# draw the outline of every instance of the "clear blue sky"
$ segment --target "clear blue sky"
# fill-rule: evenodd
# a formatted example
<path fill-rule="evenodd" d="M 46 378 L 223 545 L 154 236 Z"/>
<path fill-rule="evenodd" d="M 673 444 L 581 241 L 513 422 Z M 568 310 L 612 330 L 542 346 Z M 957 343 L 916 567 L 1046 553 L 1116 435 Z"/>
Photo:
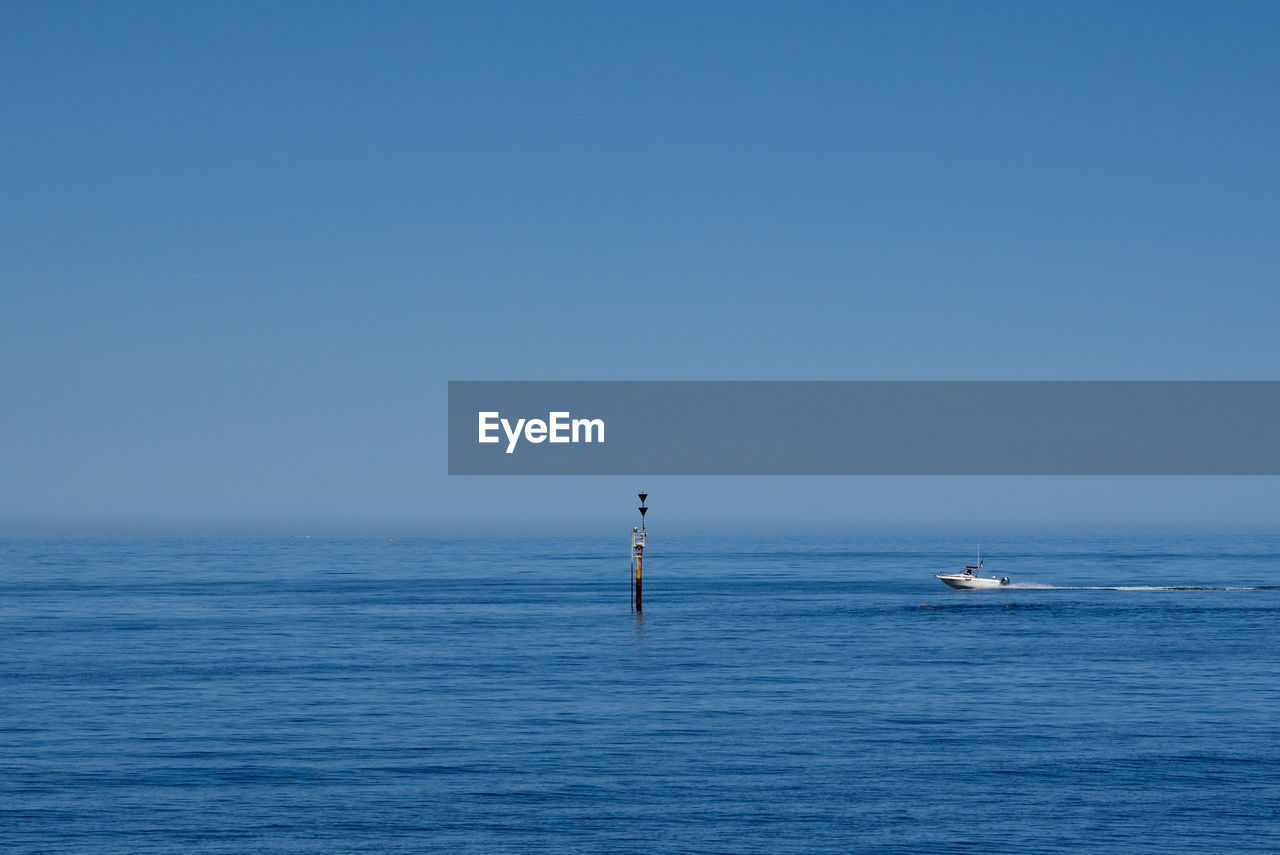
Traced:
<path fill-rule="evenodd" d="M 1280 299 L 1280 6 L 1273 3 L 746 4 L 5 3 L 0 8 L 0 533 L 437 533 L 453 531 L 605 531 L 631 525 L 634 488 L 653 492 L 651 519 L 688 532 L 757 525 L 773 530 L 1278 529 L 1279 479 L 648 479 L 450 479 L 444 472 L 447 379 L 1278 379 Z"/>

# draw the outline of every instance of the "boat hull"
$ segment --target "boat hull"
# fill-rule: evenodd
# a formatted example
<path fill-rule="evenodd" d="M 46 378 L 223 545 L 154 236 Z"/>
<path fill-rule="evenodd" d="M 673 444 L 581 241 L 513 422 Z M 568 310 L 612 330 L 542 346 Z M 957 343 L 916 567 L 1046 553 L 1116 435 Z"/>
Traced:
<path fill-rule="evenodd" d="M 940 574 L 935 577 L 952 588 L 961 589 L 979 589 L 998 588 L 1008 584 L 1008 580 L 994 577 L 980 577 L 961 573 L 959 574 Z"/>

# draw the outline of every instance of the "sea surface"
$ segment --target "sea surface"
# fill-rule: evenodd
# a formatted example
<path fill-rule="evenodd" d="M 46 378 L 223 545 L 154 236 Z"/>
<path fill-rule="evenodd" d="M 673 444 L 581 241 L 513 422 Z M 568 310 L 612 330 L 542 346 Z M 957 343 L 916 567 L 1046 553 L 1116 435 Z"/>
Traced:
<path fill-rule="evenodd" d="M 613 539 L 0 540 L 0 851 L 112 853 L 541 853 L 1280 852 L 1280 537 L 986 538 L 984 574 L 1009 575 L 1015 584 L 996 591 L 954 592 L 932 577 L 972 561 L 975 542 L 947 538 L 649 538 L 642 616 L 629 609 L 628 531 Z"/>

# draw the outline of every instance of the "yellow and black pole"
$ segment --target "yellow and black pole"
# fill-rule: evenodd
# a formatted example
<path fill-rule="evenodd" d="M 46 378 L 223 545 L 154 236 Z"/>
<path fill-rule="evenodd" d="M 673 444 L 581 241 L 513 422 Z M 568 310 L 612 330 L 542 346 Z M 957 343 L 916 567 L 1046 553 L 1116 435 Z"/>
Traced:
<path fill-rule="evenodd" d="M 632 603 L 634 611 L 638 613 L 642 611 L 642 562 L 646 536 L 645 523 L 645 516 L 647 509 L 644 504 L 647 498 L 648 493 L 639 493 L 640 502 L 641 524 L 639 528 L 633 527 L 632 538 L 632 562 L 634 575 L 632 581 Z"/>

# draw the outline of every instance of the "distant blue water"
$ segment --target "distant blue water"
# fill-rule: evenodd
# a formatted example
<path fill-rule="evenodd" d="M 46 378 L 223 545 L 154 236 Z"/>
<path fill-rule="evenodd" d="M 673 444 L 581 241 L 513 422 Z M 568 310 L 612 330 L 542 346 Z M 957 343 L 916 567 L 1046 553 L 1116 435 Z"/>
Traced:
<path fill-rule="evenodd" d="M 1005 539 L 985 541 L 986 571 L 1039 587 L 953 592 L 931 576 L 960 569 L 976 545 L 951 538 L 649 538 L 643 618 L 628 613 L 627 531 L 612 539 L 0 541 L 0 850 L 7 853 L 572 852 L 1280 852 L 1280 589 L 1280 538 Z"/>

